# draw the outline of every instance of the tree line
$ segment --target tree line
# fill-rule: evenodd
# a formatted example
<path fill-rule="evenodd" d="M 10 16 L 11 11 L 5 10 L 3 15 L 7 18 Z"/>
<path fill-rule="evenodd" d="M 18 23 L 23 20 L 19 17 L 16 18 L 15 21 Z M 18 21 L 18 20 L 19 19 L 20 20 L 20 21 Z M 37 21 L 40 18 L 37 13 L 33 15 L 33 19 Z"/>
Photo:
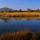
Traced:
<path fill-rule="evenodd" d="M 16 10 L 6 7 L 2 8 L 0 8 L 0 12 L 40 12 L 40 9 L 39 8 L 35 10 L 36 9 L 33 10 L 29 8 L 26 10 L 21 10 L 23 9 Z"/>

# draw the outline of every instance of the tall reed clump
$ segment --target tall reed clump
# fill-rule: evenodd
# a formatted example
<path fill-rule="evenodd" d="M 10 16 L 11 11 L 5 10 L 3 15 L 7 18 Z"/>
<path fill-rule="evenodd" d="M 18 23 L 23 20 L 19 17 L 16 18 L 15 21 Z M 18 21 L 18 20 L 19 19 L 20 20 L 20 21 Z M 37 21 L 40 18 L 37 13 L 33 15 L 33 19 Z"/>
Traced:
<path fill-rule="evenodd" d="M 14 32 L 10 33 L 6 33 L 5 35 L 1 35 L 0 38 L 0 40 L 31 40 L 32 38 L 32 33 L 31 32 L 23 31 L 19 31 L 21 32 L 16 32 L 12 33 Z"/>

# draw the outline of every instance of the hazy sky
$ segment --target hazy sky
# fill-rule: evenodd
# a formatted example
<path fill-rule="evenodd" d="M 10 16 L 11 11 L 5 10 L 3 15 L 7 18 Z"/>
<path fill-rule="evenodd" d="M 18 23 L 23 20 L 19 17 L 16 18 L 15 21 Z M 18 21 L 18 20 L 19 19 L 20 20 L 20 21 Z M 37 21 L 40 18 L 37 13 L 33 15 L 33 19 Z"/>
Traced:
<path fill-rule="evenodd" d="M 0 0 L 0 8 L 6 6 L 10 7 L 14 9 L 20 9 L 21 8 L 22 9 L 33 8 L 31 9 L 36 8 L 40 8 L 40 0 Z"/>

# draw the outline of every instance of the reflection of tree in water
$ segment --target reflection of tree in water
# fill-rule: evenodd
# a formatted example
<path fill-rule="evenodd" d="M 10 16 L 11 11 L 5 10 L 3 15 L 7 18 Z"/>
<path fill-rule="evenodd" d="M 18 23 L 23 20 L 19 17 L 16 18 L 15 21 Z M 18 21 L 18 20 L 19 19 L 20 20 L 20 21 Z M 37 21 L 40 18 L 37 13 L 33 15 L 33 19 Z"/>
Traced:
<path fill-rule="evenodd" d="M 6 22 L 8 22 L 8 19 L 2 19 Z"/>
<path fill-rule="evenodd" d="M 7 18 L 3 18 L 1 19 L 5 21 L 3 22 L 9 22 L 7 21 L 11 19 Z"/>
<path fill-rule="evenodd" d="M 3 20 L 6 22 L 8 22 L 8 20 Z"/>

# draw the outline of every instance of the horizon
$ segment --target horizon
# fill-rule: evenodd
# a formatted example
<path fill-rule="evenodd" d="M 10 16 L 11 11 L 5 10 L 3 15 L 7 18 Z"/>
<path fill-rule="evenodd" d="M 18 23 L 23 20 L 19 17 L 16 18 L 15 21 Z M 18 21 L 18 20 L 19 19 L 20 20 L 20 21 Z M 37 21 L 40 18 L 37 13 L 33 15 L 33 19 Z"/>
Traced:
<path fill-rule="evenodd" d="M 33 9 L 38 9 L 39 8 L 40 10 L 40 0 L 0 0 L 0 8 L 2 8 L 6 6 L 13 9 L 18 9 L 27 10 L 28 8 Z"/>

